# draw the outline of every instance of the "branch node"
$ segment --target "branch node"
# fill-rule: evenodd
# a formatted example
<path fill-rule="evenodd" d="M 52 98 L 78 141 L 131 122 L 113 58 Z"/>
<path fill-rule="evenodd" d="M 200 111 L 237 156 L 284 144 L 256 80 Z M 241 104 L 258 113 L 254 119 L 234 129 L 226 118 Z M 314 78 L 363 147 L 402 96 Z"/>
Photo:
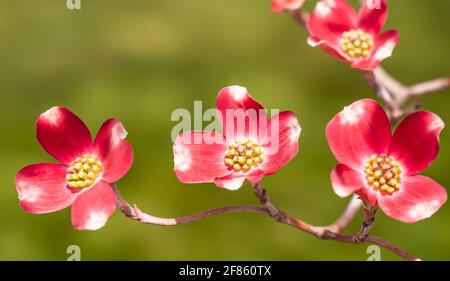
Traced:
<path fill-rule="evenodd" d="M 353 236 L 353 241 L 356 243 L 361 243 L 365 242 L 375 222 L 375 218 L 377 210 L 376 206 L 372 207 L 372 206 L 365 205 L 364 210 L 363 208 L 364 218 L 360 231 Z"/>

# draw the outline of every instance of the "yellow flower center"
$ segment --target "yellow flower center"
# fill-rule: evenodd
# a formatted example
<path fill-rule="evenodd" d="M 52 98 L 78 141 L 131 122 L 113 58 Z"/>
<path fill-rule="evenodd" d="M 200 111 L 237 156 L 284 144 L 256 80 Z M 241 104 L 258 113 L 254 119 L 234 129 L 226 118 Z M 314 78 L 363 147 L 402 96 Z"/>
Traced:
<path fill-rule="evenodd" d="M 351 30 L 343 33 L 342 37 L 340 42 L 342 50 L 352 58 L 356 59 L 365 58 L 369 56 L 373 48 L 373 41 L 372 36 L 359 29 L 356 30 Z"/>
<path fill-rule="evenodd" d="M 66 177 L 68 181 L 68 185 L 73 188 L 84 188 L 92 186 L 97 178 L 100 174 L 104 165 L 100 162 L 95 155 L 86 154 L 81 157 L 79 157 L 73 161 L 68 169 Z"/>
<path fill-rule="evenodd" d="M 237 141 L 229 147 L 225 154 L 225 164 L 236 171 L 241 171 L 246 172 L 250 171 L 254 167 L 256 167 L 263 162 L 264 158 L 264 149 L 257 142 L 247 139 L 245 140 L 239 140 Z"/>
<path fill-rule="evenodd" d="M 401 181 L 401 174 L 402 172 L 399 163 L 392 157 L 383 154 L 379 155 L 373 155 L 367 162 L 365 166 L 365 172 L 367 184 L 376 190 L 382 192 L 391 194 L 396 191 L 399 190 Z"/>

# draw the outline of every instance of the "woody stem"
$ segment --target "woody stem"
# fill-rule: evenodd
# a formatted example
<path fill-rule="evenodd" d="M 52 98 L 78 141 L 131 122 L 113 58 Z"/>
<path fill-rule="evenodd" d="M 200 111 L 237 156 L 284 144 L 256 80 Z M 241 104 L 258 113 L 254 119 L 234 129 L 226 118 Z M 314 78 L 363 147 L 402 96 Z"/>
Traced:
<path fill-rule="evenodd" d="M 138 207 L 127 202 L 121 195 L 116 184 L 110 184 L 116 194 L 117 205 L 122 213 L 127 217 L 140 223 L 164 226 L 173 226 L 192 222 L 215 215 L 228 213 L 245 212 L 261 213 L 269 216 L 276 221 L 296 228 L 324 240 L 333 240 L 345 243 L 373 243 L 383 247 L 405 259 L 413 261 L 419 259 L 402 249 L 379 237 L 367 235 L 362 241 L 355 241 L 355 235 L 345 235 L 334 232 L 326 228 L 316 226 L 309 224 L 282 211 L 274 204 L 261 184 L 262 183 L 253 184 L 253 189 L 255 194 L 263 206 L 245 205 L 227 206 L 204 211 L 191 215 L 175 218 L 161 218 L 142 212 Z"/>

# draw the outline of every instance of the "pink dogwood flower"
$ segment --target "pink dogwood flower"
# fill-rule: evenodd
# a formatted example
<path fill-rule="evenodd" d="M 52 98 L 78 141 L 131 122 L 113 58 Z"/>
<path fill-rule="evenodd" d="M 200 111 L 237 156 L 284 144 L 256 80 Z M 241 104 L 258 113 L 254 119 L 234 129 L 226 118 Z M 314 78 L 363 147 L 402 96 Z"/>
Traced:
<path fill-rule="evenodd" d="M 430 178 L 417 174 L 426 169 L 434 160 L 437 156 L 439 151 L 439 135 L 444 127 L 443 121 L 435 114 L 425 111 L 420 111 L 413 113 L 404 119 L 392 135 L 390 123 L 386 114 L 382 107 L 372 99 L 364 99 L 354 103 L 347 107 L 330 121 L 326 130 L 327 140 L 332 151 L 339 163 L 331 173 L 332 186 L 336 194 L 344 198 L 355 192 L 364 201 L 372 206 L 378 205 L 383 212 L 390 217 L 406 223 L 413 223 L 431 216 L 447 201 L 447 192 L 442 186 Z"/>
<path fill-rule="evenodd" d="M 16 176 L 16 187 L 19 197 L 21 206 L 24 211 L 35 214 L 51 213 L 72 206 L 71 217 L 73 227 L 78 230 L 96 230 L 103 227 L 116 208 L 116 195 L 110 185 L 124 176 L 131 167 L 133 160 L 133 153 L 131 145 L 124 140 L 127 134 L 122 124 L 114 119 L 109 119 L 103 124 L 93 142 L 87 126 L 74 113 L 63 107 L 53 107 L 39 116 L 36 125 L 37 139 L 43 148 L 60 163 L 46 163 L 32 164 L 20 170 Z"/>
<path fill-rule="evenodd" d="M 375 1 L 369 0 L 363 4 L 358 14 L 348 2 L 344 0 L 321 0 L 316 6 L 307 23 L 310 36 L 308 39 L 308 44 L 314 47 L 318 46 L 338 59 L 351 63 L 352 68 L 370 71 L 374 69 L 385 59 L 391 56 L 395 47 L 398 43 L 400 39 L 399 33 L 395 30 L 390 30 L 384 33 L 379 34 L 385 24 L 388 12 L 387 6 L 385 0 L 379 0 Z"/>
<path fill-rule="evenodd" d="M 217 100 L 217 109 L 222 131 L 223 132 L 207 131 L 198 132 L 192 131 L 182 133 L 177 137 L 173 147 L 174 155 L 174 170 L 178 179 L 184 183 L 203 183 L 214 182 L 216 186 L 232 190 L 240 189 L 246 179 L 253 183 L 261 181 L 263 177 L 274 174 L 298 153 L 298 140 L 301 129 L 295 114 L 287 111 L 279 113 L 269 120 L 262 105 L 252 98 L 245 88 L 237 86 L 225 87 L 219 92 Z M 255 131 L 254 125 L 258 125 Z"/>
<path fill-rule="evenodd" d="M 302 7 L 305 1 L 306 0 L 272 0 L 271 5 L 272 11 L 275 12 L 291 11 L 296 10 Z"/>

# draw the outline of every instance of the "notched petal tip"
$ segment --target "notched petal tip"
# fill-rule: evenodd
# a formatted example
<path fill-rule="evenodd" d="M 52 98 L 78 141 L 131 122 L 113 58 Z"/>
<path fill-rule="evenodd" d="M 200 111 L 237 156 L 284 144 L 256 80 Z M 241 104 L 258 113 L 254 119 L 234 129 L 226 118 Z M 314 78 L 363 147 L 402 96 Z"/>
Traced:
<path fill-rule="evenodd" d="M 286 119 L 286 121 L 284 121 L 284 130 L 288 130 L 290 134 L 289 135 L 288 139 L 293 143 L 297 142 L 298 143 L 301 133 L 302 129 L 297 117 L 296 113 L 289 111 L 281 112 L 282 118 Z"/>
<path fill-rule="evenodd" d="M 370 107 L 377 107 L 381 108 L 381 107 L 375 100 L 368 98 L 354 102 L 348 106 L 345 106 L 341 112 L 339 114 L 341 123 L 351 123 L 349 124 L 359 121 L 366 113 L 366 112 L 365 108 Z"/>
<path fill-rule="evenodd" d="M 183 172 L 188 171 L 190 167 L 192 162 L 192 158 L 191 154 L 189 150 L 184 148 L 184 146 L 177 143 L 173 145 L 174 163 L 174 170 L 176 173 L 177 177 L 181 182 L 181 177 L 179 177 L 178 172 Z M 177 139 L 178 141 L 178 136 Z"/>
<path fill-rule="evenodd" d="M 125 128 L 122 123 L 118 121 L 118 122 L 115 128 L 117 135 L 122 139 L 126 139 L 127 135 L 128 135 L 128 131 Z"/>
<path fill-rule="evenodd" d="M 110 119 L 115 123 L 112 129 L 113 134 L 112 135 L 113 141 L 116 146 L 120 141 L 125 140 L 128 135 L 128 131 L 125 128 L 121 122 L 115 119 Z"/>
<path fill-rule="evenodd" d="M 307 43 L 312 47 L 316 47 L 320 45 L 321 41 L 321 40 L 315 37 L 311 36 L 307 38 Z"/>
<path fill-rule="evenodd" d="M 424 116 L 423 119 L 428 119 L 426 122 L 424 130 L 427 131 L 435 136 L 438 142 L 439 142 L 441 132 L 443 131 L 445 127 L 445 123 L 444 122 L 437 114 L 427 111 L 418 111 L 412 114 L 420 114 Z"/>
<path fill-rule="evenodd" d="M 434 117 L 434 119 L 433 121 L 429 123 L 428 130 L 432 131 L 437 133 L 438 140 L 439 139 L 440 133 L 444 130 L 445 126 L 445 124 L 443 120 L 437 115 L 431 112 L 424 111 L 426 112 Z"/>
<path fill-rule="evenodd" d="M 217 187 L 223 188 L 231 191 L 235 191 L 240 189 L 243 185 L 245 181 L 245 177 L 243 176 L 239 177 L 235 175 L 231 174 L 232 175 L 220 178 L 216 178 L 214 182 Z"/>
<path fill-rule="evenodd" d="M 95 231 L 100 229 L 104 226 L 105 226 L 109 217 L 107 213 L 101 212 L 91 212 L 88 219 L 85 223 L 86 224 L 78 225 L 73 225 L 73 229 L 80 231 Z"/>
<path fill-rule="evenodd" d="M 40 115 L 39 119 L 44 120 L 52 124 L 57 124 L 61 118 L 62 116 L 62 111 L 64 110 L 68 110 L 67 108 L 60 106 L 56 106 L 52 107 L 46 111 L 40 114 Z"/>
<path fill-rule="evenodd" d="M 225 87 L 224 88 L 220 90 L 219 95 L 226 95 L 230 97 L 235 101 L 238 102 L 243 100 L 248 94 L 248 92 L 246 88 L 241 86 L 235 85 L 231 86 Z"/>
<path fill-rule="evenodd" d="M 293 11 L 301 8 L 303 5 L 305 1 L 306 0 L 272 0 L 271 5 L 271 7 L 272 11 L 278 13 L 286 11 Z"/>

